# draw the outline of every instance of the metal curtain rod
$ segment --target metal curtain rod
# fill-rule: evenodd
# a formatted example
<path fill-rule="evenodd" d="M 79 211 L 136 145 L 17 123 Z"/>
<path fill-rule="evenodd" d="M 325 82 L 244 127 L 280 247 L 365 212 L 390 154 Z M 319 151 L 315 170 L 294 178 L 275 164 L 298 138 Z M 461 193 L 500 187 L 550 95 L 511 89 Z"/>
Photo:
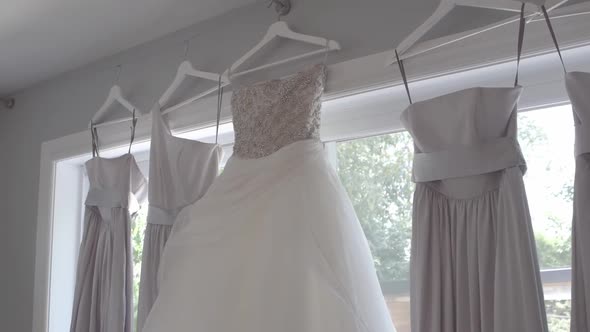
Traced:
<path fill-rule="evenodd" d="M 7 109 L 11 109 L 14 108 L 15 104 L 15 99 L 11 97 L 6 97 L 8 98 L 0 98 L 0 102 L 2 102 Z"/>
<path fill-rule="evenodd" d="M 270 0 L 267 7 L 271 7 L 274 3 L 275 8 L 275 12 L 276 11 L 278 15 L 278 19 L 280 20 L 281 16 L 286 16 L 290 11 L 292 6 L 290 0 Z"/>

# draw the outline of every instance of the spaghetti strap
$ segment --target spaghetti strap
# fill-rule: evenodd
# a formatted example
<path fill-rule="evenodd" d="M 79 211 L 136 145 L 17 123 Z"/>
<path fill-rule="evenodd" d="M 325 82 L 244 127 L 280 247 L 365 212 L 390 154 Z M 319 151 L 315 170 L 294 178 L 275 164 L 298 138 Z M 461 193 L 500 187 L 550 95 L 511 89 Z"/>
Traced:
<path fill-rule="evenodd" d="M 220 124 L 221 110 L 222 110 L 223 94 L 222 77 L 220 74 L 218 81 L 218 97 L 217 110 L 216 127 L 216 131 L 215 142 L 217 145 L 218 141 L 219 129 Z"/>
<path fill-rule="evenodd" d="M 541 8 L 547 24 L 549 30 L 554 44 L 555 46 L 565 73 L 567 70 L 561 52 L 556 36 L 555 32 L 553 27 L 545 5 L 544 4 Z"/>
<path fill-rule="evenodd" d="M 327 38 L 326 41 L 324 56 L 323 63 L 324 67 L 326 66 L 328 57 L 328 54 L 330 50 L 329 47 L 329 41 Z"/>
<path fill-rule="evenodd" d="M 395 53 L 397 61 L 400 71 L 407 94 L 409 101 L 410 104 L 412 104 L 412 100 L 409 88 L 409 86 L 405 69 L 404 65 L 403 60 L 401 60 L 398 53 L 396 48 Z"/>
<path fill-rule="evenodd" d="M 91 122 L 90 133 L 91 131 L 92 147 L 92 157 L 99 157 L 99 150 L 98 141 L 97 128 L 93 125 L 95 124 Z"/>
<path fill-rule="evenodd" d="M 133 143 L 135 135 L 136 126 L 137 120 L 135 113 L 136 112 L 134 108 L 133 110 L 132 121 L 131 131 L 131 135 L 129 147 L 128 152 L 129 154 L 131 151 L 131 147 Z"/>
<path fill-rule="evenodd" d="M 92 157 L 100 157 L 99 152 L 99 146 L 97 129 L 94 123 L 91 120 L 90 126 L 90 130 L 92 142 Z M 131 133 L 130 142 L 128 150 L 128 153 L 132 152 L 131 151 L 131 147 L 134 141 L 137 121 L 136 112 L 134 108 L 132 118 Z"/>
<path fill-rule="evenodd" d="M 518 40 L 517 53 L 517 60 L 515 80 L 514 87 L 518 86 L 519 80 L 519 69 L 523 46 L 524 39 L 524 35 L 526 23 L 524 15 L 525 5 L 524 1 L 521 6 L 519 26 Z"/>

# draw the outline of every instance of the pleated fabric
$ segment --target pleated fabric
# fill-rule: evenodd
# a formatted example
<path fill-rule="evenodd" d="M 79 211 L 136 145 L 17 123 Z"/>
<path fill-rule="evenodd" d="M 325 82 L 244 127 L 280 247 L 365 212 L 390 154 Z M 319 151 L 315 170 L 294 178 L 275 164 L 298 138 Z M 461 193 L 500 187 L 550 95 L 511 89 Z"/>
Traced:
<path fill-rule="evenodd" d="M 117 158 L 111 159 L 96 157 L 85 163 L 90 185 L 86 201 L 83 237 L 79 251 L 71 326 L 70 332 L 133 332 L 133 267 L 131 239 L 130 234 L 131 214 L 138 210 L 140 204 L 147 196 L 147 183 L 130 153 Z"/>
<path fill-rule="evenodd" d="M 583 332 L 590 331 L 590 205 L 590 79 L 590 73 L 578 72 L 571 72 L 566 74 L 566 87 L 572 104 L 575 127 L 575 148 L 576 168 L 574 188 L 574 208 L 572 230 L 573 245 L 572 270 L 572 291 L 571 332 Z"/>
<path fill-rule="evenodd" d="M 146 229 L 144 235 L 141 278 L 139 291 L 137 324 L 138 332 L 142 330 L 144 322 L 158 294 L 158 286 L 157 277 L 161 256 L 176 218 L 184 208 L 194 203 L 203 196 L 218 174 L 219 166 L 222 156 L 222 149 L 218 144 L 206 143 L 173 136 L 167 124 L 163 118 L 160 105 L 156 104 L 152 110 L 152 125 L 150 153 L 149 204 Z"/>
<path fill-rule="evenodd" d="M 402 122 L 413 137 L 416 151 L 413 169 L 413 180 L 417 183 L 413 203 L 413 224 L 411 254 L 411 315 L 412 331 L 463 332 L 547 332 L 547 323 L 539 267 L 530 216 L 522 177 L 527 168 L 516 138 L 517 104 L 522 88 L 510 88 L 474 88 L 460 91 L 411 105 L 402 115 Z"/>

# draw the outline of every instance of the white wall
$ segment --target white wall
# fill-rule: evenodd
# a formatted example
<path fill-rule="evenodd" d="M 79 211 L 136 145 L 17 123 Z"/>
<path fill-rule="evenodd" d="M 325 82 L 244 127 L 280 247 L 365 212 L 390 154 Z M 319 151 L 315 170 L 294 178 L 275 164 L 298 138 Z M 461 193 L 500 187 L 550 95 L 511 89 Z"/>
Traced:
<path fill-rule="evenodd" d="M 250 47 L 263 35 L 267 27 L 275 18 L 274 12 L 265 8 L 262 3 L 238 9 L 160 39 L 132 49 L 30 88 L 16 95 L 17 105 L 13 110 L 0 110 L 0 331 L 30 331 L 32 313 L 37 194 L 38 188 L 40 148 L 42 142 L 84 130 L 90 118 L 102 102 L 113 82 L 115 65 L 122 64 L 123 69 L 119 83 L 129 99 L 146 112 L 171 80 L 183 54 L 183 40 L 196 35 L 191 43 L 190 60 L 199 68 L 210 71 L 221 71 Z M 398 1 L 385 0 L 293 0 L 294 9 L 286 19 L 294 30 L 328 37 L 339 41 L 344 49 L 330 56 L 329 62 L 338 62 L 387 50 L 409 33 L 433 11 L 438 1 L 428 0 Z M 497 17 L 486 14 L 466 21 L 464 26 L 472 26 L 474 20 L 482 24 Z M 459 31 L 462 26 L 445 24 L 444 31 L 436 31 L 437 35 Z M 294 69 L 282 67 L 281 72 L 265 73 L 270 76 L 280 76 Z M 291 45 L 273 56 L 295 51 L 297 45 Z"/>

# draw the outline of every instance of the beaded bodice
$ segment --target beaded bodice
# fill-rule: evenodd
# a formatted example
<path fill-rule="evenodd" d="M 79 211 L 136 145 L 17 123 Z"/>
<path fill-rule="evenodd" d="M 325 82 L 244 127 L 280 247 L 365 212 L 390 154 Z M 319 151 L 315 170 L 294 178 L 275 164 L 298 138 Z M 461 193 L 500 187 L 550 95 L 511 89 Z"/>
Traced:
<path fill-rule="evenodd" d="M 312 138 L 319 138 L 321 96 L 323 92 L 325 77 L 325 65 L 318 64 L 285 79 L 266 81 L 249 86 L 242 87 L 234 93 L 231 100 L 235 137 L 234 154 L 242 158 L 259 158 L 269 155 L 283 147 L 297 141 Z"/>

